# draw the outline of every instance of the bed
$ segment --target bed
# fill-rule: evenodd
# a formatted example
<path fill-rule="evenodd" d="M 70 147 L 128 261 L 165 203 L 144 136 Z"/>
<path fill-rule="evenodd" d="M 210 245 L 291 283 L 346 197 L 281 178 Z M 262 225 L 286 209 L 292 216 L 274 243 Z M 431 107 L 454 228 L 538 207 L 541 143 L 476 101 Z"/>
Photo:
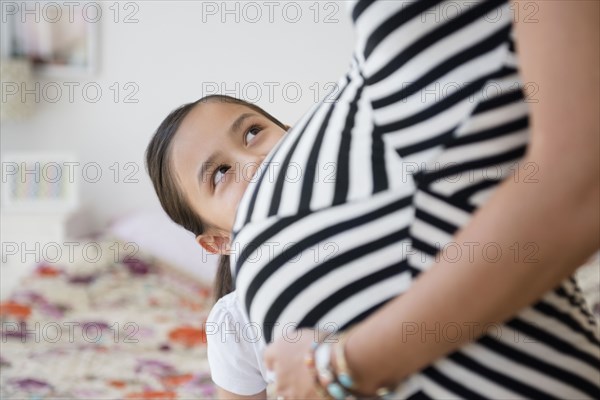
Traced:
<path fill-rule="evenodd" d="M 102 250 L 102 259 L 92 262 L 80 259 L 54 264 L 42 262 L 14 288 L 0 306 L 2 325 L 2 351 L 0 357 L 0 398 L 5 399 L 155 399 L 214 398 L 215 394 L 206 357 L 206 335 L 204 323 L 212 304 L 212 289 L 206 282 L 146 252 L 140 251 L 133 256 L 122 239 L 105 235 L 89 241 Z"/>

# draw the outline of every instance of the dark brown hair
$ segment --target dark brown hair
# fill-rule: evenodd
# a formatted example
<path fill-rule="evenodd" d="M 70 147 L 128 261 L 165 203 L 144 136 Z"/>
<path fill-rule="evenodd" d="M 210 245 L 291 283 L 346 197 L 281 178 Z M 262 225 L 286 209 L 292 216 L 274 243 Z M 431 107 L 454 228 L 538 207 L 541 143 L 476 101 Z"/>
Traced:
<path fill-rule="evenodd" d="M 148 145 L 145 155 L 146 168 L 163 209 L 173 221 L 194 234 L 195 237 L 204 233 L 209 227 L 194 211 L 188 203 L 176 182 L 172 167 L 170 149 L 172 141 L 182 121 L 195 106 L 202 102 L 212 102 L 221 101 L 245 106 L 264 116 L 280 127 L 286 129 L 285 125 L 258 106 L 244 100 L 224 95 L 208 95 L 194 102 L 185 104 L 174 110 L 162 121 Z M 219 260 L 214 286 L 214 300 L 216 301 L 233 290 L 233 284 L 230 266 L 230 260 L 228 255 L 222 255 Z"/>

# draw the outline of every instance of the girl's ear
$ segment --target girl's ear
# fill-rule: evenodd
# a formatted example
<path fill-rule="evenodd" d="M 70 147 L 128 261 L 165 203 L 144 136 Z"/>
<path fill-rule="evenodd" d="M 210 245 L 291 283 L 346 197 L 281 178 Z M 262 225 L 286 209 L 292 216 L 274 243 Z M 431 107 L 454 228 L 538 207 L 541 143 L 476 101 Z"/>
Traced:
<path fill-rule="evenodd" d="M 200 235 L 196 237 L 196 239 L 197 243 L 206 251 L 212 254 L 216 254 L 216 249 L 213 247 L 212 240 L 209 240 L 210 236 L 206 235 Z"/>
<path fill-rule="evenodd" d="M 198 235 L 195 240 L 208 252 L 212 254 L 229 255 L 230 253 L 230 238 L 227 236 L 216 236 L 206 234 L 202 235 Z"/>

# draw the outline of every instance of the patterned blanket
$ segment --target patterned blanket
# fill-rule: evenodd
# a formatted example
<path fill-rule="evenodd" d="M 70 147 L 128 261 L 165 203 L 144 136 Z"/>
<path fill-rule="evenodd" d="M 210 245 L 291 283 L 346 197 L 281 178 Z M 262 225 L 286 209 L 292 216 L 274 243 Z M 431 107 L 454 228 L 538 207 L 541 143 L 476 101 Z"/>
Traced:
<path fill-rule="evenodd" d="M 203 328 L 212 304 L 211 287 L 147 254 L 130 255 L 126 243 L 106 238 L 92 245 L 104 254 L 98 259 L 76 259 L 54 264 L 40 263 L 33 274 L 26 277 L 0 306 L 2 349 L 0 357 L 0 398 L 7 399 L 215 399 L 215 389 L 212 383 L 206 358 L 206 335 Z M 115 245 L 124 251 L 115 253 Z"/>

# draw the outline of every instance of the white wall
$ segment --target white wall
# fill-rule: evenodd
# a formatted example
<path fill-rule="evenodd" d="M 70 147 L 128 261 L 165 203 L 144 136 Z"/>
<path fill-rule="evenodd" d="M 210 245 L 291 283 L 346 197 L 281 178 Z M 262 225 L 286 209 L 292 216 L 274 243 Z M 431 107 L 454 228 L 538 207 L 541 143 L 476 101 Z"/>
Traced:
<path fill-rule="evenodd" d="M 82 208 L 90 212 L 89 230 L 100 230 L 112 219 L 137 210 L 160 208 L 144 168 L 143 152 L 156 127 L 170 111 L 185 102 L 193 101 L 208 93 L 202 87 L 208 83 L 223 83 L 238 96 L 256 96 L 252 87 L 259 86 L 264 94 L 255 102 L 283 121 L 292 124 L 315 102 L 313 84 L 321 88 L 319 95 L 323 97 L 326 83 L 336 81 L 348 66 L 354 41 L 353 31 L 343 2 L 287 2 L 276 2 L 271 24 L 266 3 L 259 1 L 248 7 L 242 2 L 228 2 L 227 7 L 232 10 L 238 6 L 240 21 L 235 23 L 235 15 L 224 15 L 226 22 L 222 24 L 220 11 L 214 16 L 203 12 L 207 6 L 201 2 L 135 1 L 139 9 L 135 15 L 139 22 L 128 24 L 122 22 L 124 16 L 135 9 L 122 9 L 118 24 L 113 21 L 114 13 L 109 8 L 114 2 L 102 2 L 103 15 L 99 25 L 99 57 L 98 72 L 90 77 L 61 79 L 45 78 L 40 81 L 42 86 L 52 81 L 63 88 L 63 97 L 53 104 L 42 94 L 33 117 L 25 122 L 1 124 L 1 154 L 16 151 L 47 151 L 74 152 L 82 164 L 93 162 L 100 164 L 103 176 L 96 184 L 79 179 Z M 96 104 L 85 100 L 81 88 L 88 82 L 98 83 L 104 94 Z M 296 103 L 286 100 L 282 92 L 283 85 L 296 82 L 302 90 L 302 95 Z M 124 103 L 124 84 L 131 81 L 140 88 L 134 98 L 139 100 L 138 104 Z M 133 162 L 137 166 L 136 183 L 123 183 L 123 175 L 134 170 L 122 168 L 125 162 Z M 72 104 L 64 81 L 82 83 L 75 90 Z M 116 162 L 120 163 L 122 176 L 116 184 L 110 167 Z M 115 103 L 111 87 L 116 81 L 121 87 L 121 98 Z M 287 22 L 284 17 L 294 19 L 296 5 L 301 6 L 302 16 L 297 23 Z M 255 18 L 256 4 L 263 14 L 259 22 L 253 23 L 243 17 Z M 271 100 L 265 82 L 278 84 Z M 338 22 L 324 24 L 325 15 L 332 15 Z M 205 2 L 220 9 L 223 2 Z M 236 83 L 249 91 L 235 91 Z M 78 178 L 83 173 L 81 168 L 76 170 Z M 315 23 L 315 8 L 320 10 Z"/>

